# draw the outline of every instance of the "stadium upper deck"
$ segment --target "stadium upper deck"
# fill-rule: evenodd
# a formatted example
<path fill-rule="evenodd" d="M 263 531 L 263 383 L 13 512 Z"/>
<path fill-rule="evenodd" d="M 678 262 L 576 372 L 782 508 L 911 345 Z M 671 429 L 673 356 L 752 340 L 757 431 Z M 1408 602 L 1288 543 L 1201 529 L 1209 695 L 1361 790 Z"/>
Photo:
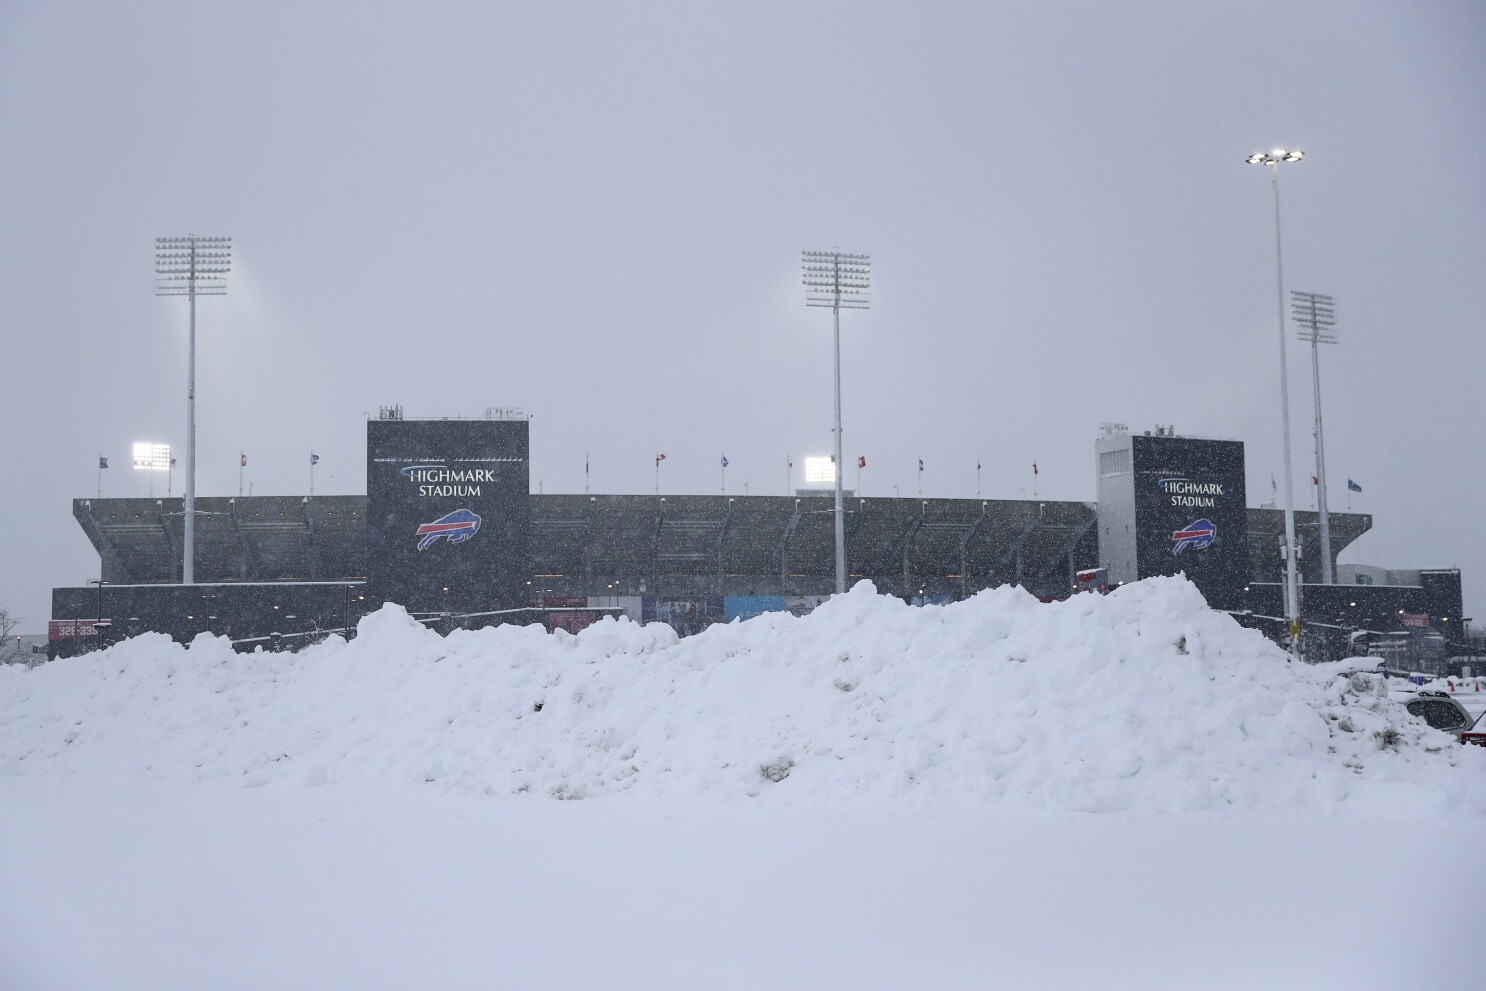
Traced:
<path fill-rule="evenodd" d="M 558 595 L 602 595 L 624 590 L 680 598 L 707 595 L 819 595 L 832 590 L 834 559 L 830 497 L 732 496 L 530 495 L 529 570 L 533 590 Z M 890 498 L 852 499 L 847 502 L 847 556 L 852 577 L 872 579 L 884 593 L 959 597 L 992 586 L 1016 582 L 1042 595 L 1066 593 L 1077 570 L 1098 566 L 1097 507 L 1084 502 Z M 196 579 L 200 582 L 313 582 L 363 580 L 368 573 L 367 497 L 359 496 L 197 498 Z M 179 582 L 183 536 L 181 499 L 77 499 L 72 512 L 102 559 L 102 578 L 113 585 Z M 1283 515 L 1279 510 L 1247 509 L 1250 572 L 1257 580 L 1279 574 Z M 1372 527 L 1370 514 L 1331 513 L 1332 547 L 1336 554 Z M 1296 513 L 1305 569 L 1319 571 L 1318 519 L 1315 513 Z"/>

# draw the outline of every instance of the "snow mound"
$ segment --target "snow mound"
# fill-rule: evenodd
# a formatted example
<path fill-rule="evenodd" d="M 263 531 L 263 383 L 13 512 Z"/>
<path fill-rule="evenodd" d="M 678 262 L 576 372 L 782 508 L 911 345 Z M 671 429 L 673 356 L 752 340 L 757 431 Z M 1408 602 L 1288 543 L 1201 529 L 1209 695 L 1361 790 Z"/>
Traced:
<path fill-rule="evenodd" d="M 665 801 L 712 802 L 742 798 L 799 805 L 874 802 L 909 807 L 1155 812 L 1249 810 L 1394 816 L 1486 816 L 1486 749 L 1460 746 L 1390 702 L 1377 679 L 1291 665 L 1281 650 L 1208 607 L 1191 583 L 1176 578 L 1150 580 L 1049 605 L 1007 586 L 946 607 L 911 607 L 862 583 L 803 618 L 774 613 L 680 640 L 668 626 L 606 619 L 577 635 L 511 626 L 438 636 L 392 605 L 364 618 L 350 643 L 336 638 L 294 654 L 235 654 L 225 640 L 202 635 L 186 648 L 158 635 L 141 636 L 97 654 L 0 672 L 0 775 L 218 782 L 283 787 L 406 785 L 497 796 L 527 795 L 570 800 L 630 795 Z"/>

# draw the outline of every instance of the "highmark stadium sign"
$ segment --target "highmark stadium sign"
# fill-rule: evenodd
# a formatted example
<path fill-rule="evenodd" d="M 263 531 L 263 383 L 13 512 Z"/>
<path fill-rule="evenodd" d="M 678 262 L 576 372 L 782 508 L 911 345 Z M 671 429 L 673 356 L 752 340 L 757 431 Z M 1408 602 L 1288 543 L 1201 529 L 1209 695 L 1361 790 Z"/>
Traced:
<path fill-rule="evenodd" d="M 396 602 L 414 612 L 485 612 L 524 605 L 527 573 L 527 534 L 530 519 L 527 421 L 492 419 L 473 420 L 377 420 L 368 422 L 368 592 L 378 600 Z"/>
<path fill-rule="evenodd" d="M 1243 446 L 1240 442 L 1194 438 L 1137 436 L 1131 439 L 1136 540 L 1136 571 L 1139 578 L 1182 573 L 1197 584 L 1212 605 L 1219 608 L 1239 608 L 1242 603 L 1241 591 L 1250 571 Z"/>

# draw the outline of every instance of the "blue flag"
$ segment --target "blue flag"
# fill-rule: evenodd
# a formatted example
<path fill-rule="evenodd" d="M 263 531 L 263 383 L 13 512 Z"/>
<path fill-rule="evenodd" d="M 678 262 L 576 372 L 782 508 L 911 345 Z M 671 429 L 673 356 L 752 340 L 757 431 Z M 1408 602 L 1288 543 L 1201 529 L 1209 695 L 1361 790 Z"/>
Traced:
<path fill-rule="evenodd" d="M 724 454 L 721 458 L 721 467 L 725 469 L 729 466 L 729 461 Z"/>
<path fill-rule="evenodd" d="M 1349 478 L 1347 482 L 1348 491 L 1363 492 L 1362 487 L 1354 481 Z"/>
<path fill-rule="evenodd" d="M 312 466 L 318 463 L 320 459 L 318 455 L 312 452 L 310 456 L 310 462 Z"/>
<path fill-rule="evenodd" d="M 99 459 L 99 469 L 106 469 L 109 467 L 107 458 L 100 456 Z"/>

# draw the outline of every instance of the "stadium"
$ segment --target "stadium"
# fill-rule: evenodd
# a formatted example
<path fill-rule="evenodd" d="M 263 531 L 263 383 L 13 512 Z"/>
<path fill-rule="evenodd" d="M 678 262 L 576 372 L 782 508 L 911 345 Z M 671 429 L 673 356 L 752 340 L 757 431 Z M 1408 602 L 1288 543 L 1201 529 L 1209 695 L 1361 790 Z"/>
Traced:
<path fill-rule="evenodd" d="M 394 407 L 368 424 L 367 495 L 210 497 L 196 499 L 194 584 L 181 584 L 184 535 L 182 499 L 74 499 L 73 515 L 100 556 L 100 579 L 85 586 L 54 589 L 48 648 L 53 655 L 76 653 L 151 630 L 185 642 L 204 632 L 231 638 L 241 649 L 293 647 L 331 631 L 351 631 L 362 615 L 392 601 L 440 630 L 516 621 L 575 631 L 608 613 L 669 622 L 682 634 L 773 610 L 806 613 L 830 594 L 834 581 L 833 493 L 801 489 L 792 496 L 531 494 L 526 418 L 404 419 Z M 850 583 L 869 579 L 879 590 L 918 604 L 945 603 L 1008 583 L 1050 600 L 1160 574 L 1187 573 L 1213 605 L 1276 637 L 1282 631 L 1282 511 L 1247 506 L 1242 442 L 1184 437 L 1165 427 L 1138 435 L 1116 427 L 1096 442 L 1098 502 L 846 497 L 845 541 Z M 1338 584 L 1320 584 L 1319 516 L 1296 512 L 1307 639 L 1313 659 L 1355 652 L 1359 635 L 1397 639 L 1404 622 L 1446 644 L 1462 640 L 1460 572 L 1449 569 L 1404 573 L 1342 567 Z M 1330 513 L 1332 558 L 1373 526 L 1368 514 Z"/>

